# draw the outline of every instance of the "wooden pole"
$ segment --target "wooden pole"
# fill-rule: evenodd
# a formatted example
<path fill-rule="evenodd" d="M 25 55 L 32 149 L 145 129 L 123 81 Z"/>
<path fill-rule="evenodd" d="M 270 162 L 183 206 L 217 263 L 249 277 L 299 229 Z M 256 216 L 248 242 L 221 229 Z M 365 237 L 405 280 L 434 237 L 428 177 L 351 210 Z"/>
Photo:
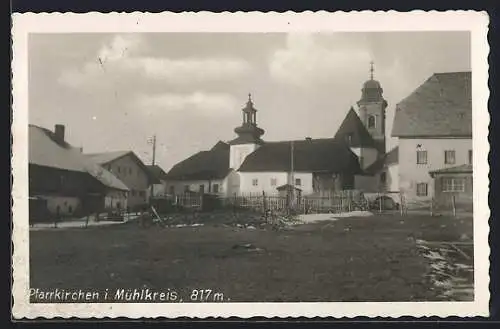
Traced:
<path fill-rule="evenodd" d="M 400 215 L 403 216 L 403 197 L 401 192 L 399 193 L 400 205 Z"/>
<path fill-rule="evenodd" d="M 456 208 L 455 199 L 455 195 L 452 195 L 452 204 L 453 216 L 456 217 Z"/>
<path fill-rule="evenodd" d="M 382 211 L 382 199 L 380 195 L 380 193 L 378 194 L 379 204 L 379 213 L 383 212 Z"/>

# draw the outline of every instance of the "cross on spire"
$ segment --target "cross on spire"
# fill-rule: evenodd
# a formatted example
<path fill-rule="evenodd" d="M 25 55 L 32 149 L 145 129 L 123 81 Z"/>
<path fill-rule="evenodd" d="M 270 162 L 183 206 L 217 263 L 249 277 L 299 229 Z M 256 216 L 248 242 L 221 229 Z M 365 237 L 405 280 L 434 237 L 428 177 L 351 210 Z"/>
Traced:
<path fill-rule="evenodd" d="M 374 66 L 374 64 L 373 59 L 370 63 L 370 79 L 373 80 Z"/>

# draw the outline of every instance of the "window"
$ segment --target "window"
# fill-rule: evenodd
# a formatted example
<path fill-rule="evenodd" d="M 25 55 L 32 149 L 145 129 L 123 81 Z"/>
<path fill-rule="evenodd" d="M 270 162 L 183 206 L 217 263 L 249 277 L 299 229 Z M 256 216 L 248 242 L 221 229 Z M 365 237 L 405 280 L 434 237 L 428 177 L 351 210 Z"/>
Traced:
<path fill-rule="evenodd" d="M 173 185 L 172 184 L 169 188 L 170 193 L 171 195 L 175 194 L 175 186 Z"/>
<path fill-rule="evenodd" d="M 468 152 L 468 163 L 471 164 L 472 164 L 473 160 L 473 152 L 474 151 L 470 150 Z"/>
<path fill-rule="evenodd" d="M 417 150 L 417 164 L 427 164 L 427 151 L 423 150 Z"/>
<path fill-rule="evenodd" d="M 387 179 L 387 175 L 386 172 L 382 172 L 380 175 L 380 183 L 385 184 Z"/>
<path fill-rule="evenodd" d="M 252 179 L 252 185 L 254 186 L 258 186 L 258 179 Z"/>
<path fill-rule="evenodd" d="M 73 212 L 73 209 L 71 205 L 68 207 L 68 212 L 71 213 Z"/>
<path fill-rule="evenodd" d="M 132 196 L 136 196 L 136 191 L 134 190 L 131 191 Z"/>
<path fill-rule="evenodd" d="M 213 184 L 213 192 L 215 193 L 219 193 L 219 184 Z"/>
<path fill-rule="evenodd" d="M 295 185 L 297 186 L 301 186 L 301 179 L 300 178 L 296 178 L 295 181 Z"/>
<path fill-rule="evenodd" d="M 345 137 L 347 143 L 350 144 L 352 143 L 353 135 L 353 133 L 348 133 Z"/>
<path fill-rule="evenodd" d="M 426 183 L 419 183 L 415 186 L 417 187 L 417 191 L 416 192 L 417 196 L 427 196 L 428 194 L 428 184 Z"/>
<path fill-rule="evenodd" d="M 277 184 L 277 179 L 275 178 L 271 178 L 270 181 L 271 186 L 276 186 Z"/>
<path fill-rule="evenodd" d="M 204 184 L 200 184 L 202 185 L 199 185 L 199 193 L 202 193 L 203 195 L 204 191 Z"/>
<path fill-rule="evenodd" d="M 184 188 L 184 192 L 189 192 L 190 188 L 189 185 L 185 185 Z"/>
<path fill-rule="evenodd" d="M 455 178 L 443 177 L 442 180 L 442 191 L 445 192 L 464 192 L 465 190 L 465 180 L 462 178 Z"/>
<path fill-rule="evenodd" d="M 446 150 L 444 154 L 445 158 L 445 164 L 455 164 L 455 151 L 453 150 Z"/>
<path fill-rule="evenodd" d="M 369 117 L 368 115 L 368 128 L 373 129 L 371 128 L 376 128 L 376 117 L 374 115 L 370 115 Z"/>

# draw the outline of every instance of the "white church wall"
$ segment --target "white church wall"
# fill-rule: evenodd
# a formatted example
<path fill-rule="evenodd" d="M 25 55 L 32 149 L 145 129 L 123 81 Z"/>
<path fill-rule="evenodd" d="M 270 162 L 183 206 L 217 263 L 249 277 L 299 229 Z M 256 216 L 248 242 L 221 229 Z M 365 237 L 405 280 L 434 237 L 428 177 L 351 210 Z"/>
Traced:
<path fill-rule="evenodd" d="M 231 145 L 230 148 L 230 168 L 237 170 L 241 165 L 247 156 L 256 150 L 259 146 L 258 144 L 242 144 L 238 145 Z"/>
<path fill-rule="evenodd" d="M 262 193 L 263 191 L 268 194 L 277 194 L 276 188 L 280 186 L 288 183 L 289 173 L 285 172 L 240 172 L 240 193 L 244 194 L 247 193 Z M 294 185 L 298 188 L 302 190 L 303 195 L 310 194 L 313 192 L 312 181 L 312 173 L 297 172 L 293 174 L 295 180 L 300 180 L 300 185 Z M 256 185 L 254 185 L 254 180 L 257 180 Z"/>
<path fill-rule="evenodd" d="M 398 164 L 392 164 L 388 166 L 387 171 L 387 177 L 386 175 L 387 180 L 386 182 L 388 191 L 399 191 L 399 175 L 398 168 L 399 168 Z"/>

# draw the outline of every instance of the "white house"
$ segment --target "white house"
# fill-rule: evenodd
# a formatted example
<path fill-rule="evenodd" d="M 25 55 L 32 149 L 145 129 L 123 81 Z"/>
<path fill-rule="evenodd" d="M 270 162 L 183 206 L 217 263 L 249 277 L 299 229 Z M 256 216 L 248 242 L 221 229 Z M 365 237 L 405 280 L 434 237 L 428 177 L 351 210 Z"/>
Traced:
<path fill-rule="evenodd" d="M 450 73 L 436 73 L 429 78 L 410 95 L 397 104 L 392 136 L 398 137 L 399 179 L 399 189 L 403 192 L 410 203 L 427 202 L 437 194 L 462 192 L 472 194 L 472 190 L 467 188 L 467 184 L 462 176 L 455 178 L 446 177 L 448 184 L 437 184 L 433 177 L 440 172 L 450 174 L 456 171 L 451 168 L 461 168 L 465 165 L 472 165 L 472 112 L 471 89 L 471 72 L 454 72 Z M 456 175 L 463 175 L 464 170 L 458 170 Z M 470 169 L 469 175 L 473 175 Z"/>

